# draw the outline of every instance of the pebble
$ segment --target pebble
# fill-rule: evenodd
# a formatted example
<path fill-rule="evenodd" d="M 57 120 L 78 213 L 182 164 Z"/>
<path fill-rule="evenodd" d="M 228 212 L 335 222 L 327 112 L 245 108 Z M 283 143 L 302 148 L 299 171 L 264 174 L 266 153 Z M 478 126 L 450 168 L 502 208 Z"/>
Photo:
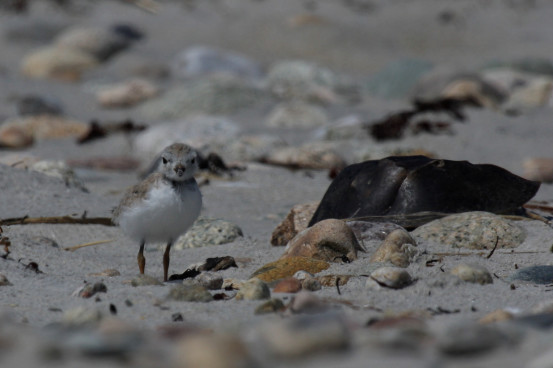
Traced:
<path fill-rule="evenodd" d="M 553 183 L 553 158 L 531 158 L 524 161 L 522 166 L 523 166 L 524 173 L 523 177 L 529 180 L 540 181 L 546 183 Z"/>
<path fill-rule="evenodd" d="M 213 297 L 209 291 L 204 286 L 194 283 L 188 283 L 179 285 L 172 287 L 168 294 L 168 298 L 174 300 L 178 301 L 193 302 L 209 302 L 213 300 Z"/>
<path fill-rule="evenodd" d="M 307 278 L 301 281 L 301 286 L 303 290 L 310 291 L 316 291 L 321 290 L 322 286 L 321 282 L 316 278 Z"/>
<path fill-rule="evenodd" d="M 97 66 L 98 62 L 95 57 L 83 51 L 71 48 L 51 46 L 42 48 L 31 53 L 22 60 L 21 71 L 25 76 L 33 78 L 45 78 L 59 80 L 69 82 L 74 82 L 79 80 L 84 72 Z"/>
<path fill-rule="evenodd" d="M 0 286 L 8 286 L 12 285 L 9 281 L 7 277 L 3 274 L 0 273 Z"/>
<path fill-rule="evenodd" d="M 223 282 L 223 277 L 213 272 L 203 272 L 196 276 L 195 279 L 196 281 L 207 289 L 210 290 L 218 290 L 222 288 Z"/>
<path fill-rule="evenodd" d="M 377 290 L 383 287 L 394 289 L 400 289 L 409 285 L 414 281 L 411 276 L 404 268 L 396 267 L 381 267 L 371 273 L 369 278 L 366 284 L 366 288 L 374 290 Z"/>
<path fill-rule="evenodd" d="M 466 324 L 455 325 L 448 328 L 436 338 L 439 351 L 445 355 L 456 356 L 465 356 L 485 353 L 504 345 L 514 345 L 521 336 L 510 335 L 491 325 Z"/>
<path fill-rule="evenodd" d="M 537 265 L 521 268 L 514 272 L 508 279 L 512 281 L 520 281 L 531 282 L 537 284 L 549 284 L 553 283 L 553 266 L 549 265 Z"/>
<path fill-rule="evenodd" d="M 553 78 L 540 76 L 541 77 L 535 77 L 527 81 L 526 85 L 515 89 L 510 95 L 503 107 L 507 110 L 512 110 L 516 111 L 522 109 L 536 108 L 546 106 L 551 106 L 553 86 Z"/>
<path fill-rule="evenodd" d="M 295 295 L 290 302 L 287 307 L 288 312 L 297 314 L 300 313 L 306 313 L 310 314 L 315 313 L 319 313 L 329 310 L 330 305 L 324 301 L 315 294 L 306 290 L 302 290 Z"/>
<path fill-rule="evenodd" d="M 214 74 L 225 74 L 243 78 L 249 78 L 256 79 L 262 77 L 262 70 L 259 64 L 245 55 L 232 51 L 200 45 L 189 47 L 176 55 L 171 64 L 171 70 L 176 77 L 183 78 L 190 78 L 201 77 Z"/>
<path fill-rule="evenodd" d="M 105 284 L 101 282 L 97 282 L 93 284 L 88 283 L 82 287 L 81 287 L 74 293 L 73 294 L 83 298 L 89 298 L 96 294 L 100 292 L 107 293 L 107 288 Z"/>
<path fill-rule="evenodd" d="M 131 285 L 134 287 L 144 286 L 159 285 L 163 285 L 159 280 L 153 277 L 146 274 L 141 274 L 131 280 Z"/>
<path fill-rule="evenodd" d="M 388 234 L 382 243 L 370 259 L 370 262 L 375 263 L 380 263 L 389 262 L 394 265 L 400 267 L 407 267 L 413 261 L 414 257 L 418 254 L 417 245 L 415 241 L 405 229 L 400 228 L 395 230 Z"/>
<path fill-rule="evenodd" d="M 89 130 L 89 125 L 85 123 L 71 119 L 53 115 L 41 115 L 37 116 L 33 116 L 11 119 L 3 122 L 0 128 L 0 136 L 5 129 L 14 128 L 19 128 L 24 135 L 28 137 L 29 136 L 35 139 L 49 139 L 72 138 L 76 138 L 86 134 Z"/>
<path fill-rule="evenodd" d="M 254 368 L 260 366 L 252 358 L 245 343 L 236 335 L 216 333 L 216 334 L 195 333 L 184 337 L 177 343 L 176 352 L 176 359 L 174 367 L 181 368 L 199 367 L 220 368 Z"/>
<path fill-rule="evenodd" d="M 67 326 L 73 326 L 77 327 L 92 326 L 97 325 L 103 318 L 102 313 L 98 310 L 94 308 L 81 307 L 77 307 L 72 309 L 67 310 L 63 315 L 62 319 L 62 323 Z"/>
<path fill-rule="evenodd" d="M 274 246 L 281 246 L 285 245 L 300 232 L 306 229 L 310 220 L 314 213 L 319 203 L 320 202 L 310 202 L 312 203 L 298 204 L 292 207 L 292 208 L 285 218 L 274 230 L 271 237 L 271 244 Z"/>
<path fill-rule="evenodd" d="M 497 215 L 490 213 L 476 211 L 478 212 L 467 212 L 448 216 L 431 222 L 421 226 L 412 232 L 415 237 L 419 237 L 434 242 L 450 246 L 454 248 L 487 249 L 490 250 L 494 248 L 514 248 L 521 244 L 526 238 L 526 232 L 517 225 Z"/>
<path fill-rule="evenodd" d="M 289 277 L 291 278 L 286 278 L 282 280 L 275 285 L 273 289 L 273 292 L 278 293 L 296 293 L 302 289 L 302 283 L 300 280 L 293 278 L 295 277 Z"/>
<path fill-rule="evenodd" d="M 292 276 L 299 271 L 306 271 L 310 273 L 315 274 L 330 267 L 330 263 L 315 259 L 303 257 L 289 257 L 287 258 L 282 258 L 276 261 L 268 263 L 263 266 L 254 272 L 250 277 L 256 277 L 266 282 L 271 282 Z"/>
<path fill-rule="evenodd" d="M 268 115 L 265 123 L 268 127 L 281 128 L 285 128 L 308 129 L 328 125 L 329 122 L 325 112 L 322 108 L 299 101 L 284 102 L 275 107 Z"/>
<path fill-rule="evenodd" d="M 514 314 L 506 310 L 502 309 L 498 309 L 496 310 L 491 312 L 485 315 L 478 320 L 478 323 L 483 324 L 489 324 L 508 320 L 512 320 L 514 318 Z"/>
<path fill-rule="evenodd" d="M 270 298 L 271 294 L 268 285 L 259 278 L 254 277 L 247 281 L 241 284 L 235 298 L 237 300 L 255 300 L 266 299 Z"/>
<path fill-rule="evenodd" d="M 219 219 L 200 217 L 186 233 L 178 238 L 174 245 L 174 249 L 196 248 L 205 246 L 225 244 L 230 243 L 243 236 L 243 232 L 238 226 L 231 222 Z"/>
<path fill-rule="evenodd" d="M 394 223 L 388 222 L 377 222 L 359 221 L 355 220 L 353 221 L 346 221 L 346 224 L 351 228 L 359 242 L 367 249 L 380 246 L 387 236 L 395 230 L 402 229 L 402 227 Z M 410 243 L 414 245 L 416 243 Z"/>
<path fill-rule="evenodd" d="M 272 298 L 267 301 L 261 304 L 257 307 L 256 306 L 255 313 L 256 315 L 265 314 L 275 313 L 283 311 L 285 308 L 284 304 L 281 299 L 276 298 Z"/>
<path fill-rule="evenodd" d="M 343 351 L 349 347 L 351 339 L 349 331 L 345 323 L 341 317 L 337 315 L 324 313 L 320 314 L 297 316 L 293 318 L 267 323 L 258 328 L 258 332 L 261 340 L 273 355 L 282 358 L 296 358 L 305 357 L 318 352 L 323 352 L 327 353 L 335 351 Z"/>
<path fill-rule="evenodd" d="M 328 219 L 319 222 L 313 226 L 297 234 L 288 244 L 282 257 L 280 258 L 297 257 L 307 257 L 332 262 L 342 261 L 346 258 L 349 263 L 357 258 L 357 251 L 361 248 L 352 230 L 346 225 L 344 221 L 335 219 Z"/>
<path fill-rule="evenodd" d="M 263 162 L 274 165 L 294 168 L 322 170 L 337 169 L 339 170 L 346 166 L 344 159 L 330 147 L 325 143 L 312 143 L 297 147 L 287 147 L 277 148 L 264 157 Z"/>
<path fill-rule="evenodd" d="M 32 134 L 22 127 L 14 125 L 9 126 L 5 126 L 0 127 L 0 148 L 21 149 L 29 147 L 34 144 L 34 138 Z"/>
<path fill-rule="evenodd" d="M 492 277 L 489 271 L 485 267 L 478 265 L 464 264 L 460 264 L 451 270 L 451 273 L 466 282 L 475 283 L 481 284 L 481 285 L 494 283 Z"/>
<path fill-rule="evenodd" d="M 103 88 L 96 93 L 96 98 L 101 107 L 108 108 L 124 108 L 133 106 L 138 104 L 157 95 L 159 92 L 159 88 L 149 81 L 142 79 L 132 79 L 118 84 Z"/>

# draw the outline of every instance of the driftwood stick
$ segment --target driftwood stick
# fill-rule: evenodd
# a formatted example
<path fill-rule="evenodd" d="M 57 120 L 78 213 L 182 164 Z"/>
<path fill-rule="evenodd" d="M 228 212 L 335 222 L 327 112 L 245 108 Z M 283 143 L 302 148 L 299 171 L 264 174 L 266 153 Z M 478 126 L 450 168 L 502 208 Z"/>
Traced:
<path fill-rule="evenodd" d="M 93 217 L 89 218 L 85 217 L 58 216 L 50 217 L 31 217 L 23 216 L 25 217 L 2 219 L 0 221 L 0 225 L 15 225 L 38 224 L 96 224 L 108 226 L 114 226 L 110 218 L 106 217 Z"/>
<path fill-rule="evenodd" d="M 113 242 L 116 239 L 106 239 L 108 240 L 103 240 L 86 243 L 73 246 L 64 248 L 63 249 L 67 251 L 74 251 L 81 248 L 89 246 L 97 245 L 102 244 Z"/>

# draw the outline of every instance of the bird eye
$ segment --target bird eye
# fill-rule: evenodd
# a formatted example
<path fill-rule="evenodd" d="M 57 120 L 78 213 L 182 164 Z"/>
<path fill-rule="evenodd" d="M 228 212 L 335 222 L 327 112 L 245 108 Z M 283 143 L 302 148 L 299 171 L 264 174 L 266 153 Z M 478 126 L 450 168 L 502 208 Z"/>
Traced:
<path fill-rule="evenodd" d="M 162 160 L 163 164 L 167 164 L 168 160 L 167 159 L 163 157 Z"/>

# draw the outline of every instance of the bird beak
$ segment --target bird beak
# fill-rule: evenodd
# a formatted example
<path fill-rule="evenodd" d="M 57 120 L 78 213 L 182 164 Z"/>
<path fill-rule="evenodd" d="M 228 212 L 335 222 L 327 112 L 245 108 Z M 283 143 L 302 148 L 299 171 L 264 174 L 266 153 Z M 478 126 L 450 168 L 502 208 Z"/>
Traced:
<path fill-rule="evenodd" d="M 179 164 L 174 167 L 174 170 L 179 177 L 184 175 L 185 170 L 186 170 L 184 166 L 180 164 Z"/>

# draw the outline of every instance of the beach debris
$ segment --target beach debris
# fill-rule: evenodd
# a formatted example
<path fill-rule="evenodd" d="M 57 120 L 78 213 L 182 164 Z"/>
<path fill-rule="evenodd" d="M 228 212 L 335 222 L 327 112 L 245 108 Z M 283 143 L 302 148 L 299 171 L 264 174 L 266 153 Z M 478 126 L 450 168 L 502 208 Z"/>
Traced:
<path fill-rule="evenodd" d="M 100 138 L 104 138 L 111 134 L 118 133 L 123 133 L 127 134 L 135 132 L 140 132 L 146 129 L 145 125 L 138 124 L 131 120 L 127 119 L 119 122 L 104 122 L 100 124 L 100 122 L 96 120 L 92 120 L 88 125 L 88 129 L 78 136 L 77 142 L 80 144 L 86 143 Z"/>
<path fill-rule="evenodd" d="M 110 217 L 91 217 L 89 218 L 85 216 L 78 217 L 74 217 L 66 215 L 67 216 L 39 217 L 30 217 L 26 216 L 14 218 L 0 219 L 0 225 L 16 225 L 39 224 L 95 224 L 107 226 L 114 226 Z"/>
<path fill-rule="evenodd" d="M 361 218 L 367 216 L 379 216 L 400 215 L 399 218 L 391 218 L 386 220 L 402 224 L 402 216 L 411 214 L 438 213 L 456 213 L 470 211 L 484 211 L 496 213 L 513 213 L 534 196 L 540 186 L 539 182 L 529 181 L 517 176 L 502 168 L 489 164 L 472 164 L 466 161 L 458 161 L 439 159 L 433 159 L 423 156 L 393 156 L 378 160 L 367 161 L 346 167 L 331 183 L 309 224 L 311 226 L 322 220 L 330 218 Z"/>

